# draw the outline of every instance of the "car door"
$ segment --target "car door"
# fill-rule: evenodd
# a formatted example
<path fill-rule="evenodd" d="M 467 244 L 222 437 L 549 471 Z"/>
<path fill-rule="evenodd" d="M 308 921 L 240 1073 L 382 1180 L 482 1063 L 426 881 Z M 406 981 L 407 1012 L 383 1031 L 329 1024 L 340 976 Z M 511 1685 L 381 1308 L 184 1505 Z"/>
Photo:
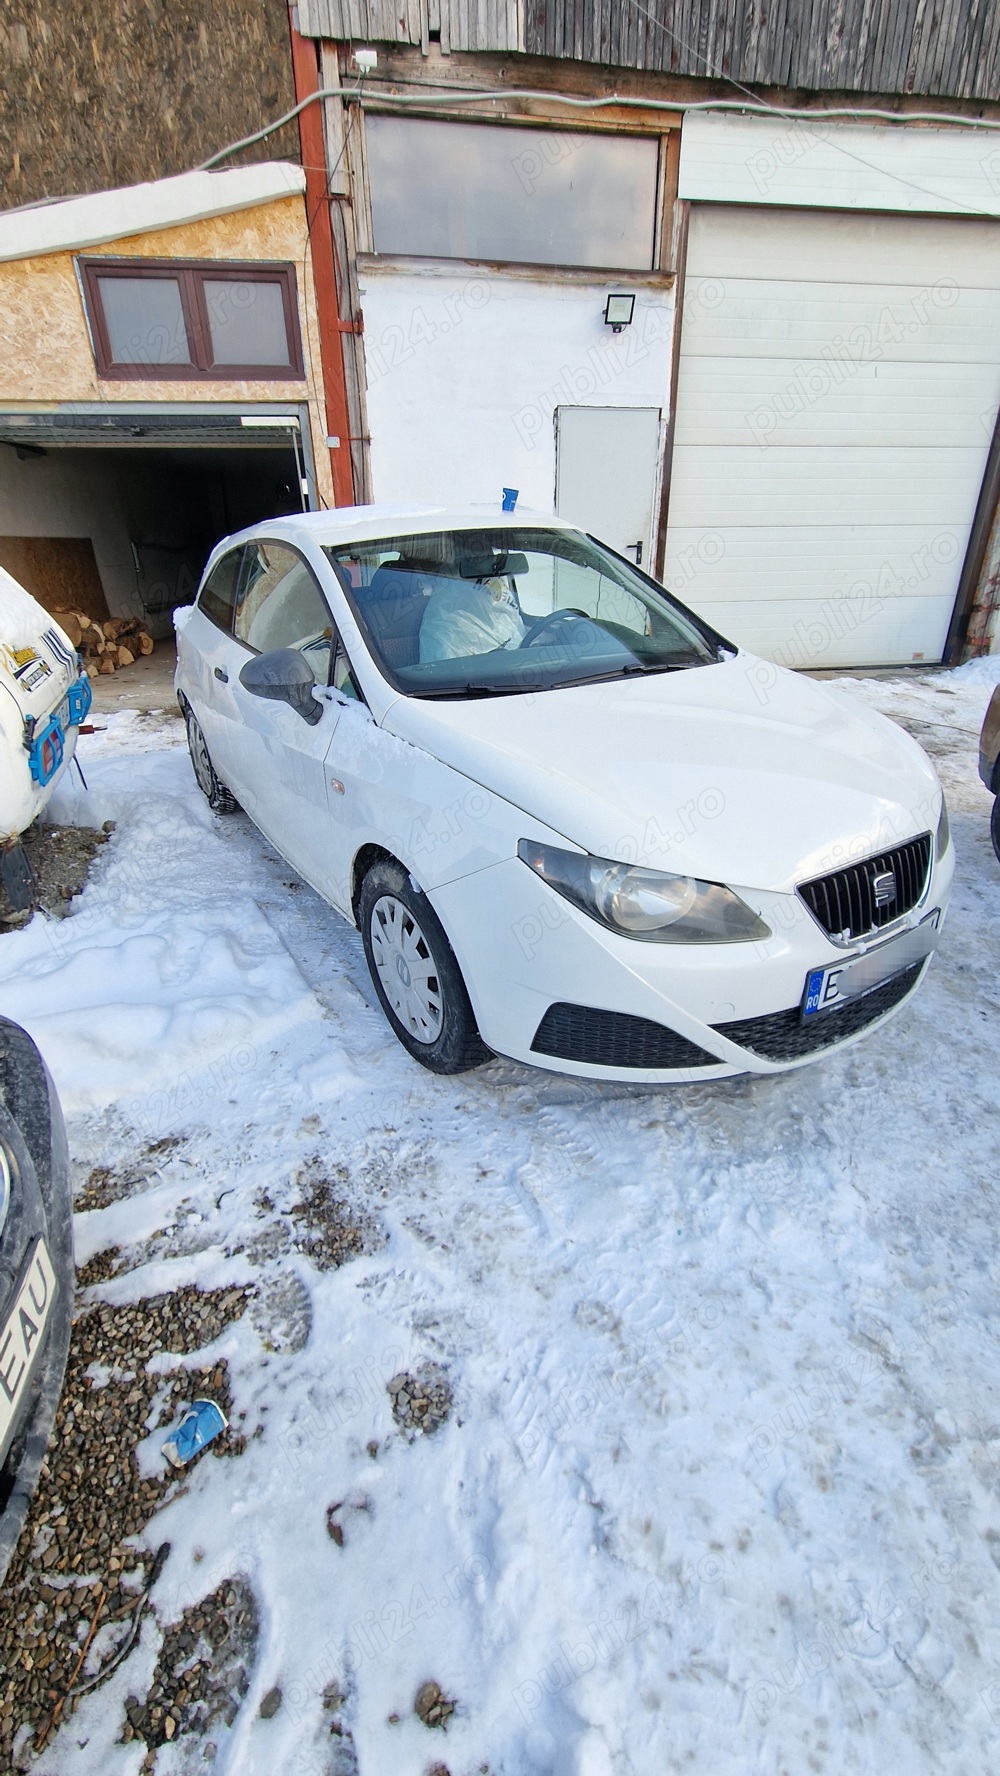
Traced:
<path fill-rule="evenodd" d="M 345 872 L 329 811 L 325 763 L 343 706 L 341 694 L 332 689 L 321 703 L 321 719 L 312 725 L 286 703 L 255 696 L 240 683 L 239 669 L 253 655 L 290 647 L 298 648 L 310 664 L 318 686 L 327 686 L 340 647 L 330 611 L 312 568 L 291 545 L 266 538 L 248 543 L 238 590 L 232 643 L 237 664 L 230 683 L 238 719 L 235 792 L 249 815 L 285 857 L 324 896 L 342 905 L 340 888 Z"/>
<path fill-rule="evenodd" d="M 212 761 L 225 783 L 240 798 L 240 785 L 233 779 L 238 752 L 234 736 L 238 717 L 232 690 L 232 679 L 238 667 L 232 636 L 232 624 L 243 552 L 242 545 L 223 554 L 206 577 L 189 620 L 178 631 L 179 684 L 189 700 L 201 725 Z"/>

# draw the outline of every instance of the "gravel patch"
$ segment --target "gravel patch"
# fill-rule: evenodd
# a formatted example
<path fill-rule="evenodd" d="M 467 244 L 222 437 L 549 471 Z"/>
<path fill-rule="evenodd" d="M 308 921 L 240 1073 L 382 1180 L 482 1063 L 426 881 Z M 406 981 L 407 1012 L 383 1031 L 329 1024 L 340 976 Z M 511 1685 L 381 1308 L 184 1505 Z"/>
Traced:
<path fill-rule="evenodd" d="M 162 1163 L 169 1154 L 186 1144 L 186 1137 L 166 1136 L 144 1145 L 137 1159 L 129 1164 L 117 1167 L 97 1166 L 90 1171 L 84 1183 L 74 1190 L 74 1208 L 77 1213 L 103 1209 L 115 1202 L 138 1193 L 156 1183 Z"/>
<path fill-rule="evenodd" d="M 131 1631 L 153 1573 L 155 1556 L 134 1545 L 166 1495 L 185 1482 L 167 1467 L 146 1480 L 140 1476 L 134 1450 L 147 1435 L 154 1400 L 161 1402 L 157 1429 L 172 1423 L 181 1406 L 200 1394 L 216 1399 L 228 1416 L 231 1401 L 226 1363 L 151 1375 L 145 1365 L 159 1354 L 191 1355 L 214 1341 L 244 1311 L 247 1291 L 237 1288 L 206 1293 L 190 1288 L 125 1306 L 100 1303 L 84 1308 L 75 1321 L 64 1388 L 46 1461 L 0 1602 L 0 1771 L 27 1767 L 31 1750 L 69 1689 L 108 1675 L 114 1652 L 100 1657 L 96 1647 L 80 1665 L 80 1649 L 95 1622 L 120 1626 L 116 1650 Z M 230 1426 L 197 1460 L 237 1455 L 245 1446 L 245 1438 Z M 63 1705 L 64 1719 L 75 1707 L 72 1696 Z"/>
<path fill-rule="evenodd" d="M 337 1169 L 335 1182 L 326 1176 L 320 1161 L 316 1159 L 300 1169 L 297 1179 L 303 1194 L 289 1212 L 297 1230 L 292 1243 L 321 1271 L 337 1268 L 349 1260 L 374 1250 L 381 1241 L 379 1230 L 371 1219 L 359 1214 L 338 1191 L 348 1182 L 348 1173 L 341 1168 Z"/>
<path fill-rule="evenodd" d="M 389 1382 L 387 1388 L 392 1405 L 393 1416 L 398 1426 L 412 1437 L 418 1433 L 429 1435 L 437 1431 L 450 1415 L 452 1400 L 451 1388 L 445 1371 L 435 1364 L 428 1361 L 419 1365 L 415 1372 L 398 1372 Z"/>
<path fill-rule="evenodd" d="M 95 858 L 114 830 L 114 822 L 108 822 L 100 829 L 48 825 L 35 822 L 22 836 L 22 843 L 34 873 L 38 891 L 38 906 L 51 917 L 63 918 L 71 909 L 70 904 L 86 884 Z M 0 881 L 0 933 L 25 926 L 33 915 L 31 909 L 20 912 L 13 911 L 3 885 Z"/>
<path fill-rule="evenodd" d="M 196 1734 L 206 1739 L 213 1730 L 232 1725 L 248 1688 L 259 1632 L 259 1617 L 252 1591 L 241 1578 L 224 1581 L 214 1592 L 184 1612 L 179 1621 L 166 1629 L 150 1687 L 144 1700 L 131 1695 L 126 1699 L 122 1741 L 127 1743 L 138 1737 L 153 1749 L 175 1738 Z M 277 1695 L 272 1714 L 280 1703 L 280 1690 Z"/>

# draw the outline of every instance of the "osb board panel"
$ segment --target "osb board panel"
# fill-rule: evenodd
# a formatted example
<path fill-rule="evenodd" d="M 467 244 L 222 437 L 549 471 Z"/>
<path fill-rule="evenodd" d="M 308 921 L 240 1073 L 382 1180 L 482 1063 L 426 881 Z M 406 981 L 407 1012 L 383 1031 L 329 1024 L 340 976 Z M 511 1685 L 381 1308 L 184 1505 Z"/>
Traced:
<path fill-rule="evenodd" d="M 90 538 L 32 537 L 0 537 L 0 564 L 16 579 L 50 612 L 73 608 L 100 622 L 109 615 L 108 609 Z"/>
<path fill-rule="evenodd" d="M 256 131 L 295 103 L 286 0 L 229 0 L 213 6 L 186 0 L 73 0 L 73 5 L 43 5 L 32 0 L 5 0 L 0 36 L 0 206 L 9 207 L 44 198 L 128 185 L 189 170 L 229 143 Z M 298 125 L 294 122 L 242 155 L 243 161 L 299 157 Z"/>
<path fill-rule="evenodd" d="M 313 290 L 303 198 L 295 196 L 249 210 L 107 243 L 94 253 L 132 257 L 251 259 L 290 261 L 296 266 L 307 381 L 130 381 L 119 383 L 98 379 L 72 253 L 58 253 L 0 264 L 0 400 L 6 403 L 88 400 L 168 401 L 243 400 L 300 400 L 314 393 L 318 352 Z"/>
<path fill-rule="evenodd" d="M 300 262 L 308 242 L 304 196 L 296 194 L 248 209 L 120 239 L 88 250 L 88 256 L 104 255 L 123 256 L 294 260 Z"/>

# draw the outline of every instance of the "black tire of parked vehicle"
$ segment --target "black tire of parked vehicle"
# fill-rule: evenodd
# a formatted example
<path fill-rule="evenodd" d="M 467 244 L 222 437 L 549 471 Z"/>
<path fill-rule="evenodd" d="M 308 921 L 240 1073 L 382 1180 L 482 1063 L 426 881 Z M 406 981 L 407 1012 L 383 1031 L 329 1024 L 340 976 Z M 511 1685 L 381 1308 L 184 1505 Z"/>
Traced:
<path fill-rule="evenodd" d="M 4 1231 L 9 1239 L 37 1186 L 44 1210 L 46 1242 L 57 1280 L 57 1294 L 38 1365 L 21 1411 L 21 1420 L 0 1472 L 0 1580 L 2 1584 L 19 1538 L 47 1449 L 63 1382 L 70 1340 L 75 1282 L 72 1201 L 65 1125 L 55 1088 L 36 1047 L 26 1031 L 0 1015 L 0 1138 L 16 1163 L 20 1184 Z"/>
<path fill-rule="evenodd" d="M 388 857 L 373 864 L 364 878 L 358 904 L 358 919 L 371 978 L 385 1016 L 398 1040 L 416 1060 L 434 1073 L 449 1074 L 472 1070 L 493 1058 L 492 1051 L 482 1042 L 462 974 L 443 928 L 426 896 L 414 885 L 406 869 Z M 433 965 L 442 1015 L 441 1029 L 433 1041 L 422 1041 L 406 1028 L 394 1011 L 380 980 L 373 947 L 372 926 L 378 904 L 388 899 L 402 904 L 416 928 L 416 939 L 423 944 Z"/>
<path fill-rule="evenodd" d="M 991 836 L 994 849 L 999 861 L 1000 859 L 1000 793 L 994 800 L 991 816 Z"/>
<path fill-rule="evenodd" d="M 216 773 L 202 731 L 190 706 L 185 700 L 180 704 L 186 725 L 188 745 L 196 781 L 214 812 L 221 815 L 239 811 L 239 803 Z"/>

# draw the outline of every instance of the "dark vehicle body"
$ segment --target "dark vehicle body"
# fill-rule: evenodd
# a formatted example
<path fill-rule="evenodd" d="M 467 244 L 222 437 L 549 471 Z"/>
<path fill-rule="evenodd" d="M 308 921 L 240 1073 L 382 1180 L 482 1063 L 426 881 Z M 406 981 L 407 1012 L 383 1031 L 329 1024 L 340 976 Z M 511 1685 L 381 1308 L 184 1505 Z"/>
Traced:
<path fill-rule="evenodd" d="M 21 1027 L 0 1016 L 0 1528 L 0 1578 L 2 1582 L 19 1536 L 47 1447 L 64 1376 L 70 1336 L 74 1280 L 71 1197 L 65 1124 L 53 1082 L 34 1042 Z"/>
<path fill-rule="evenodd" d="M 991 820 L 991 834 L 995 852 L 1000 860 L 1000 684 L 994 690 L 984 721 L 979 744 L 979 774 L 986 787 L 995 797 Z"/>

